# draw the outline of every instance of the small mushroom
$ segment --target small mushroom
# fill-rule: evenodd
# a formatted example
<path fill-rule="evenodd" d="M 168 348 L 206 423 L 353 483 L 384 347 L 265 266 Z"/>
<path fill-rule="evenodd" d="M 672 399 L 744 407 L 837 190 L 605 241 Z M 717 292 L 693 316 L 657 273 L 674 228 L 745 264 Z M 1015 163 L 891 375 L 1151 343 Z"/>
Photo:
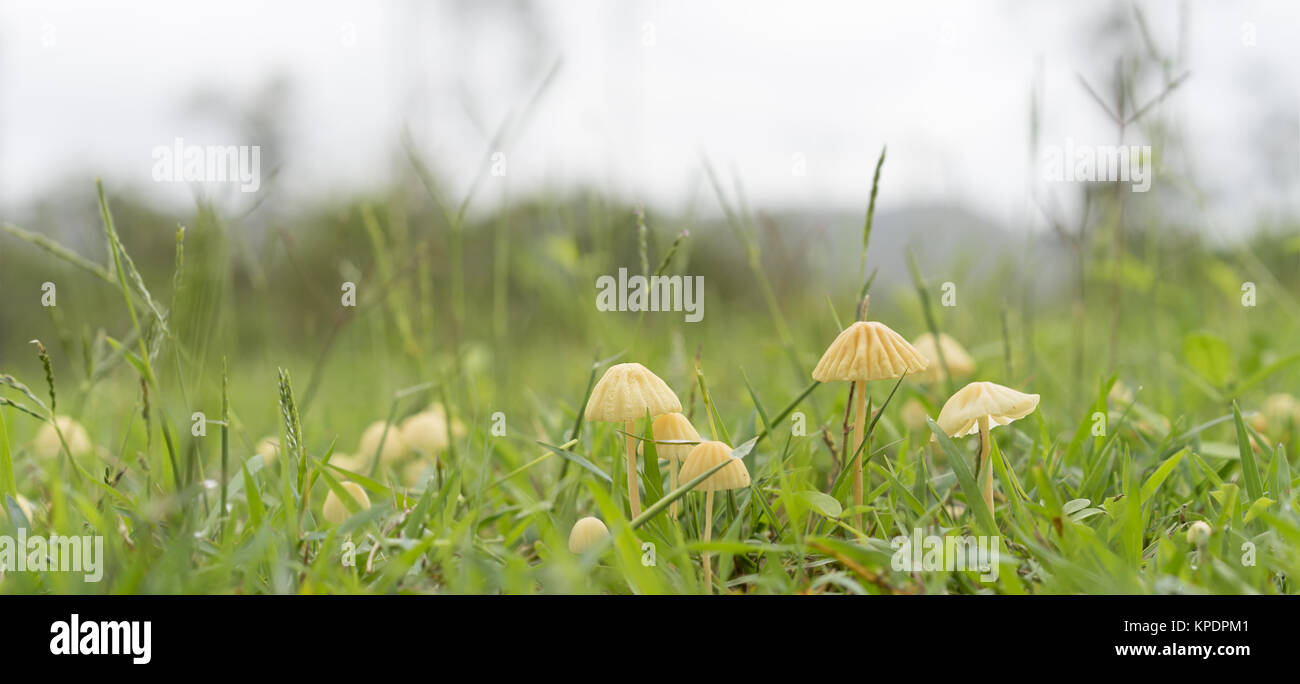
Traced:
<path fill-rule="evenodd" d="M 276 462 L 280 452 L 280 447 L 278 438 L 268 436 L 258 441 L 255 447 L 255 454 L 262 456 L 263 465 L 268 468 Z"/>
<path fill-rule="evenodd" d="M 39 459 L 49 460 L 55 458 L 62 452 L 63 446 L 58 434 L 61 433 L 72 455 L 78 456 L 92 452 L 94 447 L 85 428 L 72 417 L 60 415 L 54 418 L 54 423 L 47 422 L 42 425 L 32 442 L 32 450 Z"/>
<path fill-rule="evenodd" d="M 867 382 L 894 378 L 925 370 L 928 364 L 924 357 L 901 336 L 883 323 L 872 321 L 857 321 L 841 332 L 827 349 L 811 374 L 819 382 L 850 381 L 855 383 L 854 389 L 856 401 L 854 419 L 854 468 L 853 491 L 855 507 L 860 508 L 863 502 L 862 445 L 865 438 Z M 855 514 L 856 527 L 860 530 L 862 526 L 862 515 L 859 509 Z"/>
<path fill-rule="evenodd" d="M 329 523 L 337 525 L 348 519 L 353 514 L 345 504 L 335 493 L 332 488 L 327 495 L 322 508 L 322 515 Z M 356 482 L 342 482 L 342 486 L 356 502 L 362 511 L 371 507 L 370 501 L 363 487 Z"/>
<path fill-rule="evenodd" d="M 1198 549 L 1202 549 L 1206 547 L 1213 533 L 1213 528 L 1204 521 L 1198 520 L 1190 524 L 1188 528 L 1186 537 L 1189 544 L 1195 545 Z"/>
<path fill-rule="evenodd" d="M 359 443 L 357 457 L 365 460 L 367 464 L 371 463 L 377 454 L 381 463 L 389 463 L 399 460 L 408 453 L 407 447 L 402 440 L 399 427 L 395 425 L 391 425 L 384 421 L 376 421 L 371 423 L 363 433 Z"/>
<path fill-rule="evenodd" d="M 1294 421 L 1300 421 L 1300 405 L 1292 395 L 1284 393 L 1275 393 L 1268 396 L 1265 400 L 1261 411 L 1257 413 L 1252 422 L 1257 431 L 1279 436 L 1284 434 L 1289 425 Z"/>
<path fill-rule="evenodd" d="M 939 427 L 950 437 L 957 438 L 978 432 L 980 436 L 977 476 L 981 479 L 983 498 L 991 514 L 993 511 L 993 484 L 990 463 L 990 441 L 989 432 L 991 428 L 1008 424 L 1031 413 L 1036 409 L 1040 398 L 1038 394 L 1027 394 L 990 382 L 971 382 L 952 395 L 943 406 L 936 421 Z"/>
<path fill-rule="evenodd" d="M 679 464 L 687 458 L 694 444 L 664 444 L 663 441 L 700 442 L 701 437 L 686 416 L 679 412 L 662 414 L 653 423 L 652 432 L 656 441 L 657 453 L 669 461 L 670 477 L 670 491 L 677 489 Z M 673 501 L 670 505 L 670 517 L 677 518 L 678 502 Z"/>
<path fill-rule="evenodd" d="M 399 433 L 402 442 L 422 455 L 430 457 L 434 457 L 441 451 L 447 448 L 450 442 L 449 431 L 444 417 L 429 411 L 425 411 L 413 415 L 402 421 Z"/>
<path fill-rule="evenodd" d="M 596 544 L 610 536 L 609 530 L 601 520 L 595 517 L 588 516 L 577 521 L 574 525 L 569 536 L 568 545 L 570 552 L 577 554 L 582 554 Z"/>
<path fill-rule="evenodd" d="M 912 346 L 929 362 L 928 367 L 918 375 L 918 380 L 925 383 L 936 383 L 944 380 L 945 376 L 943 368 L 945 365 L 951 378 L 963 378 L 975 373 L 975 362 L 963 346 L 948 334 L 939 333 L 937 344 L 934 335 L 927 332 L 917 337 Z"/>
<path fill-rule="evenodd" d="M 623 422 L 626 434 L 627 484 L 632 518 L 639 516 L 641 511 L 636 464 L 635 422 L 648 414 L 652 417 L 681 411 L 681 402 L 664 381 L 639 363 L 625 363 L 611 366 L 596 384 L 587 402 L 585 417 L 587 421 Z"/>
<path fill-rule="evenodd" d="M 900 417 L 903 424 L 906 429 L 911 432 L 919 432 L 924 430 L 926 426 L 927 411 L 924 405 L 916 398 L 911 398 L 904 402 L 900 410 Z"/>
<path fill-rule="evenodd" d="M 679 476 L 682 481 L 689 482 L 724 462 L 728 463 L 695 487 L 706 492 L 704 539 L 706 543 L 711 539 L 714 491 L 747 488 L 751 482 L 750 475 L 742 460 L 731 456 L 732 448 L 723 442 L 715 441 L 705 441 L 695 446 L 690 452 L 683 465 Z M 712 574 L 710 553 L 706 550 L 702 555 L 706 591 L 712 594 Z"/>

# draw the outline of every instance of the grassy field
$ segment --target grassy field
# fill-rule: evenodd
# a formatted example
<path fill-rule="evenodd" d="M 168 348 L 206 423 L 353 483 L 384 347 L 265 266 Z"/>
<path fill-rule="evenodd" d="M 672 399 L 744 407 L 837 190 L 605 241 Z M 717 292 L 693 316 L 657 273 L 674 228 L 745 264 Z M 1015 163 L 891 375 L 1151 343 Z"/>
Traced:
<path fill-rule="evenodd" d="M 1053 290 L 1032 256 L 1054 237 L 1021 235 L 985 274 L 870 248 L 870 214 L 850 256 L 814 245 L 796 258 L 736 193 L 717 190 L 727 218 L 716 224 L 639 212 L 597 195 L 540 198 L 476 215 L 407 191 L 314 209 L 258 236 L 207 205 L 188 217 L 163 215 L 99 191 L 100 225 L 57 229 L 0 223 L 7 315 L 0 341 L 0 534 L 103 535 L 105 558 L 102 582 L 63 572 L 6 572 L 3 593 L 1038 593 L 1296 593 L 1300 559 L 1295 390 L 1300 384 L 1300 241 L 1293 230 L 1263 230 L 1248 241 L 1211 247 L 1190 228 L 1106 216 L 1073 248 L 1078 270 Z M 641 362 L 670 385 L 700 436 L 730 444 L 752 477 L 748 487 L 718 493 L 708 522 L 701 491 L 670 490 L 667 460 L 640 458 L 642 516 L 629 514 L 622 424 L 585 421 L 586 397 L 609 365 Z M 864 505 L 852 505 L 849 382 L 815 383 L 810 372 L 838 332 L 857 318 L 862 294 L 870 293 L 868 315 L 912 341 L 927 331 L 952 335 L 977 362 L 971 377 L 872 382 Z M 1033 414 L 992 431 L 995 511 L 984 507 L 975 470 L 978 437 L 937 437 L 927 422 L 966 380 L 985 380 L 1041 396 Z M 595 307 L 597 277 L 630 273 L 704 276 L 704 320 L 688 324 L 682 312 L 601 312 Z M 922 534 L 996 536 L 1000 562 L 995 580 L 974 571 L 897 570 L 891 539 Z M 569 551 L 570 528 L 586 515 L 601 519 L 611 535 L 582 554 Z M 879 284 L 870 275 L 884 261 L 910 263 L 913 283 Z M 44 282 L 57 284 L 57 305 L 41 306 Z M 703 584 L 704 552 L 711 553 L 714 587 Z M 1209 536 L 1188 535 L 1197 520 L 1209 524 Z"/>

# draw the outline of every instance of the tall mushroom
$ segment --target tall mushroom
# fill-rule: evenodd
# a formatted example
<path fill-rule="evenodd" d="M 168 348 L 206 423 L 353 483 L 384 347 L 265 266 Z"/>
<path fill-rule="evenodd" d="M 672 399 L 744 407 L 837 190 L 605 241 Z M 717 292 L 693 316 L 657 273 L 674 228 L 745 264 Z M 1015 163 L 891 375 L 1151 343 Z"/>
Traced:
<path fill-rule="evenodd" d="M 1036 409 L 1040 398 L 1039 394 L 1027 394 L 990 382 L 979 381 L 970 383 L 952 395 L 943 406 L 936 421 L 939 427 L 950 437 L 957 438 L 978 432 L 980 436 L 978 463 L 978 475 L 981 479 L 983 498 L 991 514 L 994 510 L 990 459 L 990 429 L 1024 417 Z"/>
<path fill-rule="evenodd" d="M 742 460 L 731 456 L 732 448 L 723 442 L 715 441 L 705 441 L 695 446 L 690 452 L 683 465 L 679 476 L 682 481 L 689 482 L 724 462 L 728 463 L 695 487 L 706 492 L 704 539 L 706 543 L 711 539 L 714 491 L 747 488 L 751 481 L 750 475 Z M 712 580 L 711 559 L 709 551 L 704 551 L 702 555 L 705 584 L 708 593 L 712 593 Z"/>
<path fill-rule="evenodd" d="M 634 519 L 641 514 L 641 510 L 636 465 L 636 453 L 635 422 L 648 414 L 653 417 L 668 413 L 681 412 L 681 402 L 664 381 L 639 363 L 624 363 L 611 366 L 594 387 L 587 403 L 585 417 L 587 421 L 623 422 L 626 434 L 627 480 L 631 514 Z"/>
<path fill-rule="evenodd" d="M 927 332 L 917 337 L 912 343 L 913 347 L 926 359 L 929 365 L 918 377 L 921 382 L 932 383 L 941 381 L 945 379 L 944 367 L 946 366 L 949 378 L 963 378 L 968 377 L 975 372 L 975 361 L 959 342 L 947 334 L 940 333 L 937 340 L 933 334 Z"/>
<path fill-rule="evenodd" d="M 863 502 L 862 445 L 865 438 L 866 398 L 866 382 L 894 378 L 924 370 L 928 365 L 924 357 L 900 335 L 881 322 L 857 321 L 841 332 L 827 349 L 812 373 L 814 379 L 821 382 L 850 381 L 855 383 L 854 389 L 856 401 L 854 417 L 854 468 L 853 491 L 855 507 L 861 508 Z M 863 526 L 860 509 L 854 516 L 858 530 Z"/>
<path fill-rule="evenodd" d="M 701 442 L 701 437 L 686 416 L 679 412 L 664 414 L 655 419 L 652 430 L 657 446 L 657 453 L 669 462 L 670 476 L 670 491 L 677 489 L 679 464 L 687 458 L 694 444 L 664 444 L 663 441 L 688 442 Z M 678 502 L 674 500 L 670 505 L 670 517 L 677 518 Z"/>

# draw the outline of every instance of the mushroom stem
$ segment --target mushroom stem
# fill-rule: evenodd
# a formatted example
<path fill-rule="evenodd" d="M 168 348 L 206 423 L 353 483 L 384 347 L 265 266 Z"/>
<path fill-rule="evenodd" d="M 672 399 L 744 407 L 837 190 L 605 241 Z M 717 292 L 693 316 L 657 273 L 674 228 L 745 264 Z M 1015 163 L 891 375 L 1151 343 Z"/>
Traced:
<path fill-rule="evenodd" d="M 987 416 L 981 416 L 978 421 L 978 425 L 980 438 L 978 471 L 981 478 L 983 498 L 991 514 L 994 510 L 993 493 L 993 483 L 990 460 L 991 455 L 989 419 Z"/>
<path fill-rule="evenodd" d="M 675 458 L 669 458 L 670 480 L 670 492 L 677 489 L 678 469 L 678 464 Z M 670 509 L 669 514 L 672 519 L 677 519 L 678 503 L 675 499 L 670 505 Z"/>
<path fill-rule="evenodd" d="M 866 382 L 860 380 L 855 382 L 854 390 L 856 402 L 853 433 L 854 437 L 854 476 L 852 487 L 855 507 L 859 509 L 863 504 L 863 472 L 861 447 L 865 438 L 866 390 Z M 860 510 L 855 510 L 855 527 L 862 532 L 862 514 Z"/>
<path fill-rule="evenodd" d="M 638 478 L 636 466 L 636 455 L 634 434 L 635 420 L 625 420 L 626 443 L 627 477 L 628 493 L 632 518 L 634 519 L 642 514 L 639 495 Z"/>
<path fill-rule="evenodd" d="M 706 494 L 705 522 L 704 533 L 704 540 L 706 543 L 710 541 L 712 528 L 714 491 L 710 489 Z M 712 577 L 711 560 L 710 551 L 704 550 L 702 556 L 704 575 L 704 582 L 707 594 L 712 594 Z"/>

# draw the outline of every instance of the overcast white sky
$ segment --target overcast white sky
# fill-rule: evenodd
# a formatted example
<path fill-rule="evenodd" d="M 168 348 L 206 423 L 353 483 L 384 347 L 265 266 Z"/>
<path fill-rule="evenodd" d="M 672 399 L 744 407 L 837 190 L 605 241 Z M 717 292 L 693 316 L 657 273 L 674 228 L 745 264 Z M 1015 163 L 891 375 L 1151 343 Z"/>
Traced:
<path fill-rule="evenodd" d="M 492 202 L 507 184 L 512 194 L 585 183 L 668 208 L 682 208 L 695 197 L 706 210 L 714 203 L 702 190 L 700 155 L 705 152 L 725 175 L 738 173 L 753 204 L 761 207 L 860 210 L 880 145 L 890 145 L 881 209 L 926 202 L 961 203 L 1008 225 L 1023 225 L 1029 207 L 1029 98 L 1037 64 L 1042 66 L 1044 143 L 1114 143 L 1114 131 L 1079 85 L 1075 73 L 1101 85 L 1112 70 L 1120 42 L 1103 38 L 1107 3 L 1021 1 L 805 2 L 555 0 L 531 3 L 411 2 L 4 2 L 0 2 L 0 211 L 35 197 L 101 175 L 111 188 L 134 188 L 162 201 L 184 201 L 188 188 L 151 182 L 152 149 L 179 137 L 196 144 L 255 144 L 236 118 L 276 74 L 289 78 L 290 95 L 279 109 L 285 138 L 265 153 L 283 163 L 274 191 L 281 198 L 382 186 L 392 174 L 401 126 L 408 123 L 420 147 L 456 190 L 473 181 L 493 128 L 523 105 L 554 59 L 564 59 L 559 75 L 509 155 L 507 178 L 485 178 L 483 201 Z M 1190 134 L 1185 169 L 1210 198 L 1209 211 L 1230 224 L 1245 212 L 1296 212 L 1300 126 L 1300 2 L 1187 2 L 1187 66 L 1193 77 L 1167 101 L 1165 111 Z M 1158 45 L 1172 53 L 1178 43 L 1178 2 L 1141 2 Z M 1133 24 L 1130 3 L 1115 4 L 1122 29 Z M 1138 100 L 1155 93 L 1157 83 L 1138 84 Z"/>

